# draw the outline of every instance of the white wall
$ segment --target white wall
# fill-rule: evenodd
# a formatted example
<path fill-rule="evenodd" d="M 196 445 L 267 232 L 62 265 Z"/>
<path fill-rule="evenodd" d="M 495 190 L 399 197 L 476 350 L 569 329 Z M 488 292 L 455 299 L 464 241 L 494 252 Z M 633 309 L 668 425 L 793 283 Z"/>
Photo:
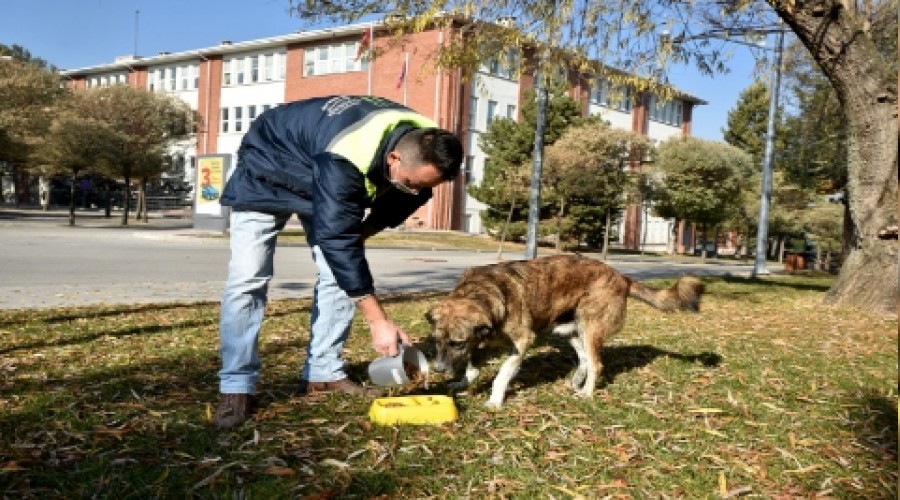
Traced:
<path fill-rule="evenodd" d="M 631 112 L 626 113 L 619 111 L 594 103 L 589 103 L 588 113 L 593 116 L 599 116 L 610 123 L 611 127 L 615 129 L 632 130 L 633 126 L 632 121 L 632 116 Z"/>
<path fill-rule="evenodd" d="M 665 253 L 673 250 L 673 242 L 670 241 L 674 224 L 674 219 L 665 219 L 652 215 L 650 210 L 644 210 L 642 216 L 642 223 L 640 236 L 641 250 L 645 251 Z M 670 138 L 682 136 L 682 131 L 680 125 L 668 124 L 653 120 L 649 120 L 648 127 L 648 137 L 658 144 Z M 624 222 L 620 221 L 618 231 L 620 244 L 624 243 Z"/>
<path fill-rule="evenodd" d="M 483 72 L 472 82 L 472 94 L 478 97 L 478 107 L 474 128 L 467 132 L 466 154 L 474 157 L 472 167 L 470 184 L 478 185 L 482 181 L 484 174 L 485 155 L 478 144 L 478 139 L 481 133 L 487 129 L 488 111 L 488 101 L 494 101 L 498 103 L 495 113 L 496 118 L 506 118 L 508 106 L 515 106 L 516 110 L 515 120 L 521 111 L 519 100 L 519 82 L 510 79 L 492 76 Z M 467 222 L 466 230 L 470 233 L 482 233 L 484 230 L 479 213 L 488 207 L 466 194 L 464 216 Z"/>
<path fill-rule="evenodd" d="M 257 115 L 263 112 L 263 105 L 274 107 L 283 103 L 284 89 L 284 82 L 271 82 L 233 87 L 223 87 L 221 91 L 220 108 L 210 112 L 220 114 L 222 108 L 229 108 L 229 127 L 228 132 L 223 132 L 221 126 L 221 118 L 219 125 L 218 140 L 216 148 L 216 153 L 236 155 L 238 147 L 243 136 L 249 128 L 250 122 L 248 111 L 248 106 L 256 106 Z M 242 125 L 239 131 L 235 129 L 235 111 L 238 107 L 242 108 Z"/>
<path fill-rule="evenodd" d="M 683 135 L 680 126 L 670 125 L 650 120 L 648 128 L 648 137 L 656 141 L 661 142 L 673 137 L 677 137 Z"/>

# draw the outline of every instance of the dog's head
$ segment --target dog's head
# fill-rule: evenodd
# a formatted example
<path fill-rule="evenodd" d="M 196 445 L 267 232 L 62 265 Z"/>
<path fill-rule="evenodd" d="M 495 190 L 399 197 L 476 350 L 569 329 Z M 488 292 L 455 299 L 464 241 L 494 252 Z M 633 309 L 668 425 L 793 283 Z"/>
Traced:
<path fill-rule="evenodd" d="M 457 371 L 464 369 L 471 358 L 472 351 L 477 348 L 482 347 L 490 336 L 493 328 L 491 318 L 483 306 L 474 300 L 461 298 L 448 298 L 433 308 L 426 314 L 426 318 L 432 327 L 432 335 L 436 348 L 436 358 L 433 364 L 436 371 L 445 372 L 452 370 Z"/>

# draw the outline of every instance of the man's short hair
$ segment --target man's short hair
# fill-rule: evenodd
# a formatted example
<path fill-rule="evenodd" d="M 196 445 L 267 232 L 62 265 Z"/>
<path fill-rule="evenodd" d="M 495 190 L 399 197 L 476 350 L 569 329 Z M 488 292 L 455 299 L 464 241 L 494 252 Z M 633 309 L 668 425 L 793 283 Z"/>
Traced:
<path fill-rule="evenodd" d="M 406 157 L 412 165 L 433 164 L 438 170 L 444 180 L 451 180 L 458 175 L 463 158 L 463 149 L 459 138 L 450 132 L 439 128 L 422 128 L 412 130 L 404 135 L 397 143 L 396 149 Z"/>

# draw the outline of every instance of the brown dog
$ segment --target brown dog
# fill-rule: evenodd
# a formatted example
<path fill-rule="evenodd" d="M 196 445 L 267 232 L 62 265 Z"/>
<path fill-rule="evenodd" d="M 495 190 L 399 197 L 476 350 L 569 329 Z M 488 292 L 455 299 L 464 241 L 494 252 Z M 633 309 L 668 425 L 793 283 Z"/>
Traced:
<path fill-rule="evenodd" d="M 450 386 L 457 389 L 467 387 L 478 375 L 478 366 L 487 348 L 497 344 L 512 344 L 510 355 L 502 365 L 493 382 L 491 395 L 486 406 L 501 408 L 508 384 L 520 368 L 525 352 L 538 336 L 549 333 L 568 336 L 580 362 L 570 384 L 579 396 L 591 398 L 601 369 L 601 348 L 624 325 L 627 297 L 632 296 L 662 311 L 698 311 L 703 285 L 695 278 L 683 277 L 670 289 L 654 290 L 625 276 L 599 261 L 577 255 L 561 255 L 530 260 L 501 263 L 467 270 L 449 296 L 426 314 L 432 327 L 437 351 L 434 367 L 436 371 L 466 370 L 460 380 Z"/>

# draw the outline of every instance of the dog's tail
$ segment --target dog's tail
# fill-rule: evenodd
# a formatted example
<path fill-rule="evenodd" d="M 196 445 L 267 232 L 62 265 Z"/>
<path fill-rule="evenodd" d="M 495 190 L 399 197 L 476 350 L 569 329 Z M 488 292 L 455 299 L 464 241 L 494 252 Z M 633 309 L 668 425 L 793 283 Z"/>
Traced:
<path fill-rule="evenodd" d="M 704 291 L 704 286 L 697 278 L 682 276 L 675 285 L 667 289 L 657 290 L 649 287 L 637 281 L 632 280 L 629 287 L 629 295 L 665 312 L 678 311 L 685 311 L 698 312 L 699 310 L 701 296 Z"/>

